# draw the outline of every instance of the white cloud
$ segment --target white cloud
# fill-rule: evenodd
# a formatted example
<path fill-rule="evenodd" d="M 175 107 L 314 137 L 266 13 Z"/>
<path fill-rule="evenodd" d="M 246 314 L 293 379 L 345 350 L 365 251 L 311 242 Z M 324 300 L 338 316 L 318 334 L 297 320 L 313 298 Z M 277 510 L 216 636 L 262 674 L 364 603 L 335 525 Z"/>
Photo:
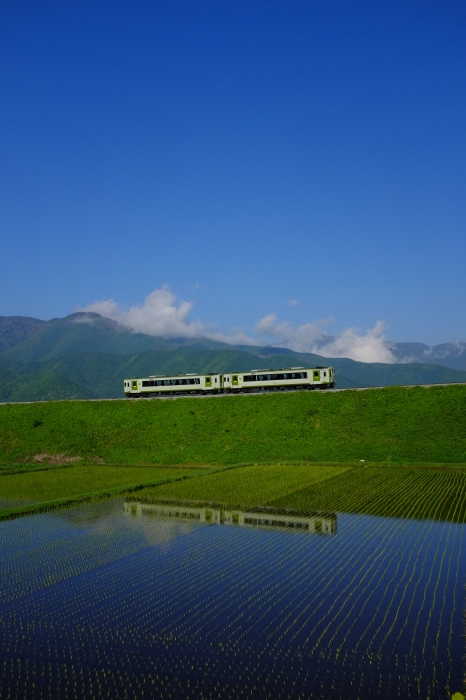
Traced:
<path fill-rule="evenodd" d="M 360 333 L 356 328 L 348 328 L 325 344 L 322 348 L 325 352 L 325 356 L 336 357 L 347 357 L 362 362 L 373 362 L 392 363 L 396 362 L 391 346 L 385 335 L 385 323 L 378 320 L 372 329 L 368 329 L 365 333 Z"/>
<path fill-rule="evenodd" d="M 279 322 L 275 314 L 269 314 L 259 321 L 255 328 L 257 332 L 264 335 L 279 339 L 279 345 L 289 348 L 298 352 L 310 352 L 328 357 L 345 357 L 364 362 L 377 362 L 392 363 L 396 361 L 392 352 L 390 344 L 385 335 L 385 325 L 382 321 L 378 321 L 373 328 L 365 332 L 361 332 L 354 328 L 348 328 L 335 336 L 328 335 L 325 329 L 333 320 L 332 318 L 324 319 L 294 327 L 288 322 Z"/>
<path fill-rule="evenodd" d="M 261 334 L 279 338 L 282 345 L 299 352 L 311 352 L 310 347 L 315 344 L 318 340 L 325 336 L 325 332 L 322 327 L 324 322 L 320 326 L 318 322 L 305 324 L 295 328 L 287 321 L 279 322 L 275 314 L 269 314 L 260 320 L 256 325 L 256 331 Z"/>
<path fill-rule="evenodd" d="M 300 302 L 295 299 L 289 299 L 288 301 L 288 305 L 293 306 L 298 306 Z"/>
<path fill-rule="evenodd" d="M 287 321 L 279 321 L 274 313 L 266 315 L 256 325 L 256 331 L 262 339 L 253 338 L 245 334 L 241 328 L 234 328 L 227 334 L 216 331 L 212 324 L 207 325 L 198 320 L 188 319 L 194 306 L 191 302 L 180 300 L 166 287 L 152 291 L 142 303 L 128 308 L 123 307 L 112 299 L 95 302 L 83 308 L 78 307 L 77 311 L 94 312 L 114 320 L 133 331 L 168 338 L 189 338 L 204 337 L 230 344 L 257 345 L 271 343 L 300 352 L 310 352 L 328 357 L 346 357 L 359 361 L 392 363 L 396 361 L 391 349 L 391 345 L 385 336 L 385 324 L 379 320 L 374 327 L 363 332 L 349 327 L 333 337 L 325 330 L 334 322 L 334 318 L 321 319 L 295 327 Z"/>
<path fill-rule="evenodd" d="M 187 318 L 194 307 L 191 302 L 180 300 L 165 286 L 150 293 L 142 303 L 128 308 L 121 307 L 115 300 L 111 299 L 95 302 L 83 308 L 78 307 L 77 311 L 95 312 L 103 316 L 114 320 L 133 331 L 154 336 L 165 337 L 187 338 L 206 337 L 227 343 L 238 344 L 257 344 L 256 340 L 247 336 L 238 328 L 234 328 L 230 334 L 217 333 L 212 326 L 207 326 L 199 321 L 192 321 Z"/>

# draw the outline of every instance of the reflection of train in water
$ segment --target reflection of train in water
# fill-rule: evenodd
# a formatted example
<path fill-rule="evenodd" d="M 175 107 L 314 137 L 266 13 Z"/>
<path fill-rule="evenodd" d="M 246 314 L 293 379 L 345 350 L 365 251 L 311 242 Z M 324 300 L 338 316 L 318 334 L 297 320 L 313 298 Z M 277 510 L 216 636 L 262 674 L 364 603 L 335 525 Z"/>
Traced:
<path fill-rule="evenodd" d="M 213 524 L 221 524 L 246 527 L 286 528 L 327 535 L 337 533 L 337 517 L 335 513 L 302 513 L 277 511 L 273 509 L 258 508 L 249 510 L 227 509 L 209 506 L 195 507 L 190 505 L 168 504 L 148 504 L 135 501 L 129 501 L 124 503 L 124 511 L 125 515 L 161 517 L 198 521 Z"/>
<path fill-rule="evenodd" d="M 169 375 L 155 375 L 144 378 L 132 378 L 124 380 L 124 392 L 127 397 L 154 396 L 181 394 L 257 393 L 262 391 L 294 389 L 320 389 L 333 388 L 335 384 L 335 371 L 333 367 L 320 367 L 311 368 L 297 367 L 292 368 L 252 370 L 248 372 L 232 372 L 220 374 L 199 375 L 195 374 Z"/>

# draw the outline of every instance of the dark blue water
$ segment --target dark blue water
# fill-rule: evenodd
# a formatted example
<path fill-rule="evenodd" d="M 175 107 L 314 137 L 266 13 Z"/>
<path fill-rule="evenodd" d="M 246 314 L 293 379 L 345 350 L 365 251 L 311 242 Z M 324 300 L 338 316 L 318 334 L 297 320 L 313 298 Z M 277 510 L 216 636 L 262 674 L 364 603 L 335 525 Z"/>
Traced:
<path fill-rule="evenodd" d="M 123 515 L 123 501 L 117 500 L 0 523 L 1 566 L 0 570 L 1 698 L 32 698 L 308 698 L 364 700 L 371 698 L 447 698 L 462 688 L 464 644 L 463 613 L 466 566 L 461 550 L 465 526 L 446 522 L 394 519 L 338 514 L 334 533 L 325 535 L 297 528 L 225 525 L 158 516 Z"/>

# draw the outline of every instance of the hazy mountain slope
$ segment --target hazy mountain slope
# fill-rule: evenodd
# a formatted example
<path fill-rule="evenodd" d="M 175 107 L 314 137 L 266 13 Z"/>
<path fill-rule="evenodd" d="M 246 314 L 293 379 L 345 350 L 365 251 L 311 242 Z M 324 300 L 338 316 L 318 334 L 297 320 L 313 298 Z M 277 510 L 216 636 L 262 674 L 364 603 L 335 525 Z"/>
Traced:
<path fill-rule="evenodd" d="M 429 363 L 443 366 L 458 370 L 466 371 L 466 342 L 451 342 L 433 346 L 429 346 L 422 343 L 400 343 L 394 344 L 393 352 L 395 356 L 399 361 L 406 362 L 407 359 L 412 362 Z"/>
<path fill-rule="evenodd" d="M 48 322 L 29 317 L 14 316 L 8 317 L 0 316 L 0 353 L 4 352 L 23 343 L 38 333 Z"/>
<path fill-rule="evenodd" d="M 349 359 L 339 358 L 330 361 L 336 369 L 337 377 L 341 374 L 350 378 L 354 385 L 359 387 L 370 386 L 387 386 L 419 384 L 462 382 L 466 382 L 466 373 L 432 364 L 410 363 L 402 364 L 360 363 Z"/>
<path fill-rule="evenodd" d="M 80 399 L 93 398 L 94 394 L 82 386 L 78 385 L 64 377 L 58 375 L 39 366 L 34 367 L 19 365 L 11 365 L 0 365 L 0 401 L 6 402 L 56 400 L 67 399 Z"/>
<path fill-rule="evenodd" d="M 165 346 L 167 342 L 162 339 L 132 333 L 115 322 L 95 314 L 73 314 L 63 319 L 55 319 L 47 322 L 36 334 L 3 355 L 23 362 L 56 358 L 73 353 L 98 351 L 115 353 L 138 352 Z"/>

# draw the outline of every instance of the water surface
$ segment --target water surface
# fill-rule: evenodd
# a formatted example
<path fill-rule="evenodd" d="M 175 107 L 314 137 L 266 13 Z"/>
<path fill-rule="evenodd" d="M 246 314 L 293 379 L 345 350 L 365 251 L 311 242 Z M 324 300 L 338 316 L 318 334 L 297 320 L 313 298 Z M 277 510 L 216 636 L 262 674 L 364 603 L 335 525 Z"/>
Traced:
<path fill-rule="evenodd" d="M 371 698 L 447 698 L 462 689 L 463 623 L 465 564 L 460 555 L 466 525 L 443 521 L 388 518 L 354 514 L 291 514 L 281 519 L 274 513 L 238 513 L 212 509 L 152 508 L 116 499 L 0 523 L 1 656 L 4 665 L 0 697 L 23 698 L 155 697 L 192 698 L 308 698 L 364 700 Z"/>

